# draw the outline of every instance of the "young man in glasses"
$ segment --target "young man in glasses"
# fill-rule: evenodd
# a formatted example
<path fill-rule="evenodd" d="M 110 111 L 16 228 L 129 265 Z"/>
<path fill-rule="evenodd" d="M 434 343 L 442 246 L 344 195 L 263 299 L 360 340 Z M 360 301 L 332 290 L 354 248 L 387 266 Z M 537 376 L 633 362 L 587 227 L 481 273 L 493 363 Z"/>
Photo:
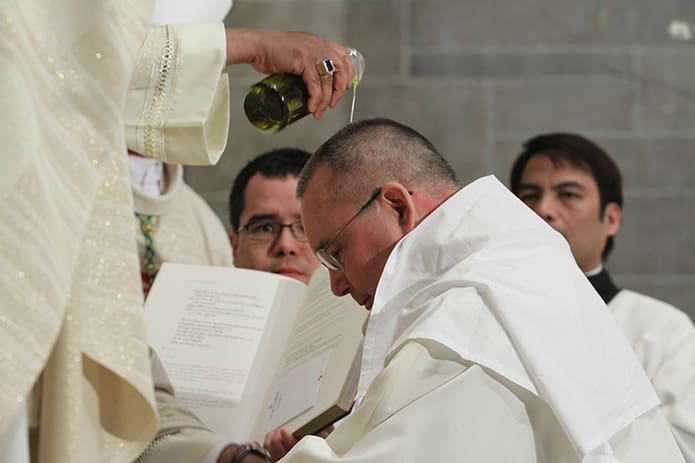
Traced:
<path fill-rule="evenodd" d="M 233 231 L 230 236 L 234 254 L 234 266 L 283 274 L 306 283 L 319 264 L 307 243 L 300 219 L 298 202 L 295 197 L 297 177 L 310 155 L 303 150 L 286 148 L 262 154 L 247 164 L 235 179 L 230 198 L 230 214 Z M 157 462 L 169 459 L 199 463 L 189 455 L 208 452 L 201 462 L 216 461 L 259 461 L 260 451 L 249 444 L 239 446 L 205 429 L 194 416 L 189 416 L 173 394 L 159 360 L 155 358 L 153 362 L 159 389 L 169 393 L 158 393 L 160 411 L 173 425 L 160 435 L 165 440 L 156 440 L 137 462 Z M 197 216 L 201 225 L 216 225 L 201 220 L 215 216 L 186 185 L 178 185 L 185 190 L 159 201 L 175 212 L 162 225 L 186 223 L 184 219 Z M 191 249 L 179 250 L 180 262 L 189 262 L 196 256 L 190 254 L 197 250 L 198 263 L 225 265 L 211 253 L 211 240 L 196 239 L 196 234 L 189 230 L 186 234 Z M 206 238 L 217 237 L 217 227 L 205 226 Z M 163 258 L 171 257 L 171 247 L 164 246 Z M 177 250 L 181 246 L 182 233 L 178 233 Z M 165 233 L 162 244 L 169 244 Z M 231 266 L 231 252 L 227 260 Z M 197 241 L 201 241 L 207 246 L 201 246 Z"/>
<path fill-rule="evenodd" d="M 252 160 L 242 169 L 235 179 L 229 199 L 229 208 L 232 231 L 229 235 L 233 250 L 234 266 L 265 271 L 284 275 L 307 283 L 319 264 L 317 259 L 307 241 L 300 217 L 299 204 L 295 196 L 298 176 L 310 156 L 309 152 L 292 148 L 281 148 L 262 154 Z"/>
<path fill-rule="evenodd" d="M 683 462 L 681 455 L 657 405 L 658 401 L 643 371 L 602 302 L 574 262 L 565 240 L 519 201 L 495 177 L 486 177 L 460 188 L 454 171 L 427 139 L 407 126 L 385 119 L 369 119 L 349 125 L 320 146 L 300 175 L 297 192 L 308 242 L 330 272 L 333 293 L 350 296 L 371 312 L 366 328 L 356 410 L 325 440 L 309 435 L 296 444 L 282 462 L 360 462 L 483 461 L 487 463 Z M 267 435 L 265 444 L 276 458 L 293 444 L 281 430 Z"/>

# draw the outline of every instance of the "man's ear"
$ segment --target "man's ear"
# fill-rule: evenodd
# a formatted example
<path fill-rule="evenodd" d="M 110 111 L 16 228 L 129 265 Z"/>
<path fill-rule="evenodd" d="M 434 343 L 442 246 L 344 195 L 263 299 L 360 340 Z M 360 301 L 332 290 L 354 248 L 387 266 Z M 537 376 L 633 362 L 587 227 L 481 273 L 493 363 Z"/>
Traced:
<path fill-rule="evenodd" d="M 233 259 L 236 260 L 237 258 L 237 251 L 239 243 L 239 238 L 238 234 L 233 231 L 229 233 L 229 238 L 232 249 Z"/>
<path fill-rule="evenodd" d="M 413 229 L 417 223 L 418 219 L 417 215 L 417 211 L 411 194 L 406 187 L 399 183 L 395 182 L 388 182 L 382 186 L 381 195 L 386 206 L 390 207 L 396 216 L 400 227 L 406 233 Z"/>
<path fill-rule="evenodd" d="M 603 222 L 606 229 L 606 236 L 614 236 L 618 234 L 621 224 L 622 212 L 621 207 L 618 203 L 614 202 L 609 202 L 606 206 L 604 210 L 603 217 Z"/>

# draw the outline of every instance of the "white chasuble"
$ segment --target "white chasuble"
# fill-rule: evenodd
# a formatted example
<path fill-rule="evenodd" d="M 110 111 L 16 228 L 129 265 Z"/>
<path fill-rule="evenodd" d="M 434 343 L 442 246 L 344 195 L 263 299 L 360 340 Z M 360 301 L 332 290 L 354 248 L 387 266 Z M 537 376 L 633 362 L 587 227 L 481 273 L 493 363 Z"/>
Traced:
<path fill-rule="evenodd" d="M 398 242 L 391 253 L 379 281 L 365 335 L 359 391 L 360 405 L 325 442 L 315 437 L 303 439 L 282 461 L 292 462 L 461 461 L 557 463 L 645 463 L 654 461 L 680 463 L 684 460 L 657 405 L 657 399 L 642 368 L 603 303 L 578 268 L 564 239 L 534 214 L 492 176 L 472 182 L 439 206 Z"/>
<path fill-rule="evenodd" d="M 675 438 L 679 445 L 687 463 L 695 463 L 695 328 L 687 314 L 664 302 L 642 294 L 623 289 L 609 302 L 608 306 L 643 366 L 661 401 L 660 409 L 670 424 Z"/>

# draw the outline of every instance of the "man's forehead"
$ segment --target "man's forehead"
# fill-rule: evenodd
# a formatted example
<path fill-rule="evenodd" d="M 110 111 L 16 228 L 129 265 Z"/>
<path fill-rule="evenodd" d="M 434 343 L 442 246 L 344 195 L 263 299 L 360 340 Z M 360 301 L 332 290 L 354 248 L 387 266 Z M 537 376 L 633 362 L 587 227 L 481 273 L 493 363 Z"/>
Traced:
<path fill-rule="evenodd" d="M 523 172 L 527 174 L 530 170 L 528 165 L 532 165 L 538 167 L 539 164 L 546 164 L 550 165 L 553 171 L 563 171 L 567 172 L 571 171 L 580 172 L 585 175 L 594 176 L 590 166 L 588 163 L 580 159 L 573 158 L 567 155 L 539 152 L 531 156 L 527 162 Z"/>
<path fill-rule="evenodd" d="M 315 217 L 323 217 L 317 222 L 330 221 L 333 212 L 329 201 L 331 194 L 324 186 L 314 182 L 307 184 L 307 188 L 299 202 L 300 209 L 303 220 L 306 218 L 309 222 L 313 222 Z"/>
<path fill-rule="evenodd" d="M 290 213 L 295 215 L 299 215 L 299 204 L 295 195 L 297 180 L 296 176 L 289 175 L 285 177 L 267 177 L 260 174 L 255 174 L 249 181 L 246 187 L 244 197 L 244 206 L 242 214 L 255 214 L 259 213 L 268 214 L 285 214 Z"/>
<path fill-rule="evenodd" d="M 344 181 L 340 176 L 335 174 L 328 166 L 322 165 L 317 168 L 311 176 L 304 189 L 301 201 L 301 204 L 306 204 L 309 211 L 318 205 L 323 206 L 333 201 L 335 197 L 335 190 L 336 182 Z"/>
<path fill-rule="evenodd" d="M 585 177 L 589 177 L 593 180 L 593 174 L 590 168 L 586 165 L 566 159 L 563 157 L 552 157 L 546 154 L 541 153 L 533 155 L 527 162 L 522 173 L 522 179 L 531 176 L 547 174 L 554 175 L 571 175 Z"/>
<path fill-rule="evenodd" d="M 348 204 L 335 203 L 335 196 L 334 185 L 335 177 L 330 170 L 319 168 L 310 179 L 300 201 L 300 208 L 303 222 L 310 242 L 315 243 L 323 240 L 335 230 L 340 221 L 341 215 L 346 211 L 350 211 Z"/>

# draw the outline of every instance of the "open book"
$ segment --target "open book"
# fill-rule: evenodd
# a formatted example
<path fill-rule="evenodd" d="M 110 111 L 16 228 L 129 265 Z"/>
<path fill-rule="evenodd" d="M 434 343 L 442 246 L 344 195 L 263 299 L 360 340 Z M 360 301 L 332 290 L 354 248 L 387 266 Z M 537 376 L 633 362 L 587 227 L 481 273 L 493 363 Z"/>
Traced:
<path fill-rule="evenodd" d="M 349 297 L 337 298 L 330 291 L 328 272 L 319 266 L 308 286 L 290 278 L 266 272 L 234 268 L 165 263 L 160 270 L 145 304 L 145 316 L 150 344 L 159 355 L 179 398 L 211 429 L 236 441 L 255 440 L 262 441 L 268 431 L 282 426 L 299 437 L 315 432 L 345 415 L 351 408 L 357 386 L 363 324 L 368 313 Z"/>

